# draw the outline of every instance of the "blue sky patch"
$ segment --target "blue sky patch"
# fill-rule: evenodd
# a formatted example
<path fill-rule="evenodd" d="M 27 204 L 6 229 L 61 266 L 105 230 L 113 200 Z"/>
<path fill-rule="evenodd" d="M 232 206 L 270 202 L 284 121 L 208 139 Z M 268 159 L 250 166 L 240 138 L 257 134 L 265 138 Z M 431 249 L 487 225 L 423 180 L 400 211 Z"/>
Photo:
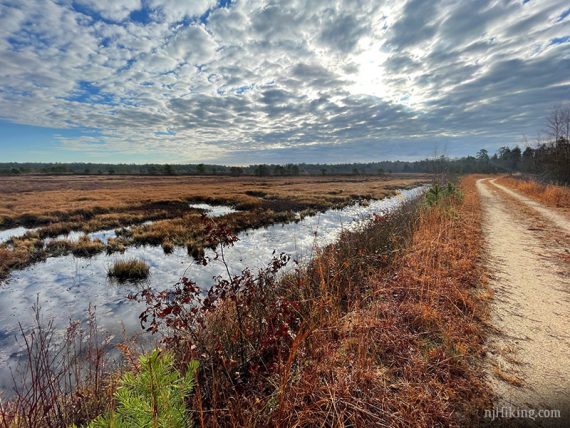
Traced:
<path fill-rule="evenodd" d="M 143 25 L 151 23 L 153 21 L 151 13 L 151 10 L 145 7 L 144 7 L 140 10 L 134 11 L 130 13 L 129 18 L 132 21 Z"/>
<path fill-rule="evenodd" d="M 559 37 L 551 39 L 551 44 L 556 45 L 568 42 L 570 41 L 570 36 L 562 36 L 564 37 Z"/>
<path fill-rule="evenodd" d="M 559 17 L 557 21 L 558 22 L 562 21 L 563 20 L 570 15 L 570 8 L 568 8 L 568 9 L 562 12 Z"/>
<path fill-rule="evenodd" d="M 79 88 L 75 91 L 73 95 L 63 98 L 68 101 L 86 103 L 115 105 L 116 103 L 112 94 L 102 92 L 99 87 L 89 82 L 85 81 L 79 81 Z"/>
<path fill-rule="evenodd" d="M 115 22 L 115 21 L 108 19 L 104 17 L 98 12 L 87 6 L 76 2 L 72 2 L 71 5 L 74 10 L 90 18 L 95 21 L 99 21 L 104 23 L 111 24 Z"/>
<path fill-rule="evenodd" d="M 176 134 L 176 132 L 171 130 L 166 130 L 168 131 L 155 131 L 154 134 L 156 136 L 175 136 Z"/>
<path fill-rule="evenodd" d="M 251 84 L 250 85 L 246 85 L 242 86 L 232 89 L 232 91 L 236 94 L 240 95 L 245 93 L 248 92 L 253 89 L 255 85 Z"/>

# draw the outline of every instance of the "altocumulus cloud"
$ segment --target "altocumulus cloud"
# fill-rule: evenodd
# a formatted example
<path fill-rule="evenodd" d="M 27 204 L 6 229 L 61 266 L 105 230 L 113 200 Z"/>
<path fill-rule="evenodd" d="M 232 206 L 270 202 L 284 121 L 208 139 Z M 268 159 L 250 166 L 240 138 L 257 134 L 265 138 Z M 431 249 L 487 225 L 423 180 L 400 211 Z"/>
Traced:
<path fill-rule="evenodd" d="M 133 154 L 170 161 L 214 161 L 232 163 L 264 161 L 340 161 L 425 156 L 438 144 L 452 155 L 519 141 L 522 134 L 533 135 L 540 129 L 550 106 L 570 99 L 570 11 L 567 0 L 425 1 L 322 1 L 106 0 L 0 0 L 0 116 L 5 122 L 78 131 L 71 136 L 62 132 L 55 136 L 61 151 L 75 152 L 78 160 Z"/>

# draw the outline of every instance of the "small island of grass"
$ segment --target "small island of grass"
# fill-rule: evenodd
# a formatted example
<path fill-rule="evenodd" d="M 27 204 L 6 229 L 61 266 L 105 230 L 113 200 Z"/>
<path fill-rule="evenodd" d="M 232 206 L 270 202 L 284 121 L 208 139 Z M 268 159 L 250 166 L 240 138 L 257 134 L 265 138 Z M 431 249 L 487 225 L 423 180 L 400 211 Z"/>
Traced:
<path fill-rule="evenodd" d="M 133 282 L 144 280 L 150 275 L 150 266 L 144 261 L 132 258 L 133 259 L 121 260 L 115 261 L 108 271 L 108 276 L 120 282 L 124 282 L 128 281 Z"/>

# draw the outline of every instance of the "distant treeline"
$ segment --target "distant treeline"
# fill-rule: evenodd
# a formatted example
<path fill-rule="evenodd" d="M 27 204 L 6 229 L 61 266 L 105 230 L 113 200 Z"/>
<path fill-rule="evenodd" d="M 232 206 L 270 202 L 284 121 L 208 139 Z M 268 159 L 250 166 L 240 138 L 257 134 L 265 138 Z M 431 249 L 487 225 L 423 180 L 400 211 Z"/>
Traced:
<path fill-rule="evenodd" d="M 445 171 L 460 173 L 464 172 L 485 171 L 511 171 L 511 162 L 503 161 L 504 155 L 497 159 L 496 155 L 484 161 L 471 156 L 457 159 L 451 159 L 444 157 L 409 162 L 401 161 L 387 161 L 364 163 L 330 164 L 288 164 L 284 165 L 268 164 L 259 164 L 239 167 L 235 166 L 196 164 L 107 164 L 85 163 L 0 163 L 0 174 L 18 174 L 103 175 L 215 175 L 238 176 L 289 176 L 312 175 L 380 175 L 392 173 L 413 172 L 427 173 Z M 481 153 L 487 153 L 483 149 Z"/>
<path fill-rule="evenodd" d="M 451 173 L 455 174 L 478 173 L 522 172 L 542 175 L 544 179 L 570 184 L 570 143 L 564 138 L 559 138 L 556 142 L 540 144 L 536 147 L 527 147 L 523 150 L 517 146 L 513 148 L 502 147 L 495 153 L 491 155 L 484 148 L 475 155 L 451 159 L 444 156 L 417 161 L 387 161 L 364 163 L 330 164 L 289 164 L 285 165 L 261 164 L 241 167 L 218 165 L 192 164 L 110 164 L 84 163 L 0 163 L 0 175 L 29 174 L 92 175 L 187 175 L 264 176 L 335 175 L 381 175 L 393 173 Z"/>
<path fill-rule="evenodd" d="M 476 155 L 452 159 L 444 156 L 416 161 L 385 161 L 365 163 L 325 164 L 259 164 L 240 167 L 234 166 L 195 164 L 110 164 L 88 163 L 0 163 L 0 175 L 29 174 L 112 175 L 185 175 L 268 176 L 331 175 L 381 175 L 393 173 L 450 173 L 455 174 L 521 172 L 537 175 L 546 181 L 570 184 L 570 107 L 558 107 L 553 110 L 547 122 L 549 135 L 547 139 L 525 148 L 504 146 L 491 156 L 486 149 L 481 149 Z"/>

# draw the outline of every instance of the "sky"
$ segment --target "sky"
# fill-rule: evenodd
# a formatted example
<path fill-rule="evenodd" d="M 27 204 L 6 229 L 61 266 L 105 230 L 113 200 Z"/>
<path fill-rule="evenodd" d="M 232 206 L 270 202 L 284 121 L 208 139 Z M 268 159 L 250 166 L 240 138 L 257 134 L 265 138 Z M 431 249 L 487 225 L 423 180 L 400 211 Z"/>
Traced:
<path fill-rule="evenodd" d="M 303 162 L 319 163 L 362 162 L 399 159 L 410 160 L 436 155 L 461 156 L 485 149 L 531 141 L 545 128 L 545 119 L 552 107 L 570 100 L 570 3 L 566 0 L 406 0 L 297 1 L 181 0 L 0 0 L 0 162 L 16 161 L 206 163 L 241 164 Z"/>

